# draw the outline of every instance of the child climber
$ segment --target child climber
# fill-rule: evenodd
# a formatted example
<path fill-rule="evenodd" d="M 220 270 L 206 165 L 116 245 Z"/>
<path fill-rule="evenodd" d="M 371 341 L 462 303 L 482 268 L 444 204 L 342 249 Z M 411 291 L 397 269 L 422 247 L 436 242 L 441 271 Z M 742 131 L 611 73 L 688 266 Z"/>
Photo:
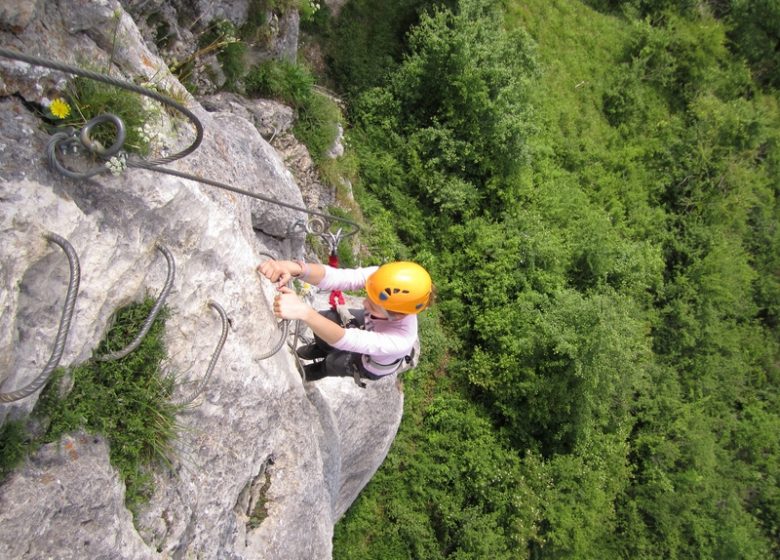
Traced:
<path fill-rule="evenodd" d="M 299 356 L 306 360 L 325 359 L 306 366 L 306 380 L 314 380 L 329 376 L 359 375 L 369 379 L 378 379 L 396 372 L 410 353 L 417 339 L 417 314 L 430 306 L 433 288 L 431 278 L 424 268 L 414 262 L 395 262 L 366 268 L 340 269 L 314 263 L 268 260 L 258 266 L 257 271 L 276 284 L 279 291 L 274 300 L 274 314 L 282 319 L 303 320 L 315 334 L 315 343 L 297 349 Z M 363 303 L 364 310 L 351 310 L 360 328 L 343 328 L 338 321 L 338 313 L 330 310 L 318 312 L 298 298 L 296 294 L 284 285 L 292 278 L 297 278 L 326 290 L 357 290 L 365 288 L 368 296 Z"/>

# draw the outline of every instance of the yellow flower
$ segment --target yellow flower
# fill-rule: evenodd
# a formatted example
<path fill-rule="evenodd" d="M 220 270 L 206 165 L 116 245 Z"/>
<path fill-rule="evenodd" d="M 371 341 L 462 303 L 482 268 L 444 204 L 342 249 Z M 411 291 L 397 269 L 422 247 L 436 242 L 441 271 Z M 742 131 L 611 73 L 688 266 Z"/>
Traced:
<path fill-rule="evenodd" d="M 69 105 L 66 101 L 61 98 L 57 98 L 52 101 L 49 107 L 51 113 L 55 117 L 62 119 L 66 118 L 70 115 L 71 109 Z"/>

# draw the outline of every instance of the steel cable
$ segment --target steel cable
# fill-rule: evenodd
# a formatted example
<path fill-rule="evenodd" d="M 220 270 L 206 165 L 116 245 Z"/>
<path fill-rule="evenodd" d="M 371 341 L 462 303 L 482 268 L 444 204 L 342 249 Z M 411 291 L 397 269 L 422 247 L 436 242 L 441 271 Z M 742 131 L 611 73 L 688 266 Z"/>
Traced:
<path fill-rule="evenodd" d="M 195 140 L 185 149 L 175 154 L 147 162 L 152 165 L 160 165 L 173 162 L 190 154 L 198 148 L 203 138 L 203 127 L 199 120 L 194 113 L 181 104 L 166 96 L 154 91 L 123 80 L 116 79 L 106 75 L 70 65 L 34 56 L 21 53 L 0 47 L 0 56 L 17 60 L 28 63 L 95 80 L 140 94 L 172 107 L 186 116 L 195 127 L 196 131 Z M 101 168 L 101 173 L 110 171 L 106 168 Z"/>
<path fill-rule="evenodd" d="M 193 392 L 191 396 L 174 404 L 178 406 L 184 406 L 193 402 L 201 393 L 204 389 L 215 367 L 227 338 L 228 332 L 229 319 L 223 308 L 216 302 L 212 300 L 208 304 L 219 313 L 222 323 L 222 329 L 219 341 L 210 361 L 209 365 L 203 379 Z"/>
<path fill-rule="evenodd" d="M 103 362 L 112 361 L 123 358 L 138 348 L 146 335 L 147 335 L 153 323 L 163 306 L 172 288 L 175 276 L 175 262 L 173 256 L 166 247 L 158 243 L 155 248 L 162 253 L 167 261 L 168 269 L 167 277 L 163 288 L 151 310 L 134 340 L 123 349 L 95 358 L 99 361 Z"/>
<path fill-rule="evenodd" d="M 182 178 L 199 182 L 225 190 L 253 198 L 287 208 L 328 219 L 329 221 L 334 220 L 346 223 L 353 228 L 350 232 L 342 236 L 342 238 L 347 238 L 354 235 L 360 231 L 360 226 L 354 221 L 303 207 L 280 201 L 267 196 L 255 193 L 218 181 L 209 179 L 173 169 L 148 165 L 148 163 L 143 161 L 134 160 L 133 162 L 128 162 L 128 166 L 150 170 Z"/>
<path fill-rule="evenodd" d="M 353 229 L 342 237 L 347 238 L 360 231 L 360 226 L 355 221 L 283 202 L 217 181 L 159 166 L 182 158 L 194 152 L 203 140 L 203 126 L 195 114 L 181 104 L 159 93 L 125 81 L 70 65 L 21 53 L 0 47 L 0 56 L 96 80 L 152 98 L 181 112 L 192 122 L 196 129 L 196 138 L 189 147 L 173 155 L 153 160 L 130 159 L 126 162 L 128 167 L 152 170 L 205 184 L 280 206 L 325 218 L 346 223 Z M 56 158 L 56 148 L 64 141 L 77 141 L 74 131 L 55 133 L 47 146 L 47 155 L 50 163 L 55 170 L 73 179 L 87 178 L 99 174 L 111 172 L 106 166 L 101 166 L 82 173 L 67 169 Z M 117 117 L 113 115 L 101 115 L 89 121 L 87 131 L 96 124 L 95 119 L 109 119 L 116 125 L 118 135 L 123 132 L 116 123 Z M 93 151 L 93 146 L 85 146 Z"/>
<path fill-rule="evenodd" d="M 276 354 L 281 348 L 288 337 L 290 321 L 285 319 L 280 323 L 282 327 L 281 337 L 278 342 L 273 345 L 272 350 L 262 355 L 257 360 L 264 360 Z M 263 252 L 259 252 L 260 255 L 265 256 L 271 259 L 274 259 L 273 255 Z M 291 281 L 286 285 L 290 288 Z"/>
<path fill-rule="evenodd" d="M 65 238 L 53 233 L 49 233 L 44 236 L 49 241 L 59 245 L 64 251 L 68 259 L 70 270 L 70 276 L 61 318 L 52 353 L 44 369 L 34 380 L 24 387 L 15 391 L 0 394 L 0 402 L 6 403 L 20 400 L 32 394 L 46 384 L 52 373 L 57 367 L 62 356 L 69 330 L 78 292 L 80 280 L 80 266 L 77 254 L 71 244 Z"/>
<path fill-rule="evenodd" d="M 197 137 L 187 148 L 173 155 L 153 160 L 132 159 L 127 161 L 128 167 L 150 170 L 198 182 L 269 203 L 323 218 L 329 222 L 335 220 L 348 225 L 353 229 L 341 238 L 348 238 L 361 230 L 360 226 L 354 221 L 281 201 L 221 182 L 169 168 L 159 167 L 189 155 L 199 147 L 203 138 L 203 126 L 195 114 L 181 104 L 162 94 L 125 81 L 70 65 L 17 52 L 0 47 L 0 56 L 48 68 L 98 81 L 143 95 L 173 108 L 185 115 L 195 127 Z M 85 172 L 75 172 L 62 165 L 56 155 L 57 149 L 61 144 L 79 142 L 92 152 L 105 157 L 119 153 L 125 136 L 124 122 L 114 115 L 99 115 L 86 123 L 78 137 L 74 130 L 59 132 L 53 135 L 46 148 L 49 164 L 58 172 L 72 179 L 82 179 L 111 171 L 107 167 L 101 166 Z M 108 150 L 97 152 L 89 137 L 90 130 L 99 123 L 109 121 L 116 127 L 116 140 Z M 141 332 L 125 350 L 98 358 L 102 361 L 119 358 L 126 355 L 137 347 L 148 330 L 164 300 L 162 293 Z M 259 359 L 265 359 L 277 353 L 283 345 L 289 333 L 289 321 L 283 321 L 281 338 L 268 353 L 262 355 Z M 169 275 L 172 279 L 173 262 L 169 254 L 164 253 L 169 262 Z M 215 309 L 224 314 L 219 305 L 214 302 Z M 211 373 L 215 359 L 213 358 L 207 376 Z"/>
<path fill-rule="evenodd" d="M 53 134 L 46 147 L 47 160 L 51 168 L 72 179 L 84 179 L 110 171 L 106 166 L 99 166 L 83 172 L 75 172 L 62 165 L 57 156 L 57 149 L 65 145 L 75 145 L 80 144 L 105 159 L 120 152 L 126 137 L 126 131 L 123 120 L 112 114 L 103 114 L 89 120 L 82 128 L 79 134 L 71 127 L 66 130 Z M 89 133 L 93 127 L 104 122 L 109 122 L 114 125 L 116 132 L 116 138 L 112 146 L 107 149 L 98 150 Z"/>

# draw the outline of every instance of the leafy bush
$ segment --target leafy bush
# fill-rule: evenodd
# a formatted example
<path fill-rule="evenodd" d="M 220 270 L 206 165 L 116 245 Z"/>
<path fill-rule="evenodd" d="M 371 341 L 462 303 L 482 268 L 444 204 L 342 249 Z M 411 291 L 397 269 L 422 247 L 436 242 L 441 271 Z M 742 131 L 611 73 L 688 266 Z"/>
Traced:
<path fill-rule="evenodd" d="M 354 0 L 345 4 L 338 20 L 334 22 L 328 52 L 330 60 L 329 72 L 349 98 L 372 87 L 383 85 L 387 77 L 401 62 L 405 48 L 404 38 L 408 30 L 419 21 L 420 14 L 434 6 L 453 3 L 448 1 L 432 0 L 402 0 L 390 3 L 382 0 Z"/>
<path fill-rule="evenodd" d="M 225 77 L 225 81 L 221 87 L 228 90 L 233 90 L 237 88 L 239 81 L 245 72 L 246 68 L 244 57 L 246 50 L 246 44 L 237 38 L 237 30 L 232 22 L 222 19 L 218 19 L 211 22 L 200 35 L 198 39 L 199 49 L 184 59 L 171 63 L 171 70 L 188 89 L 194 88 L 191 79 L 196 66 L 205 55 L 215 54 L 222 67 Z"/>
<path fill-rule="evenodd" d="M 409 35 L 410 53 L 393 76 L 388 87 L 399 104 L 400 129 L 410 140 L 409 164 L 413 157 L 426 164 L 416 174 L 419 180 L 433 168 L 447 175 L 455 174 L 489 196 L 483 202 L 489 206 L 492 199 L 501 200 L 497 192 L 490 192 L 488 177 L 507 177 L 527 161 L 525 140 L 531 132 L 527 88 L 536 71 L 533 48 L 527 36 L 520 31 L 509 33 L 504 30 L 495 3 L 462 1 L 457 13 L 441 10 L 424 17 Z"/>
<path fill-rule="evenodd" d="M 501 5 L 519 23 L 541 41 L 536 49 L 483 3 L 460 1 L 454 11 L 431 11 L 408 34 L 403 58 L 385 51 L 387 74 L 361 75 L 383 57 L 375 52 L 344 72 L 363 86 L 351 91 L 352 138 L 360 163 L 355 192 L 371 225 L 372 251 L 424 260 L 436 281 L 446 351 L 436 366 L 407 374 L 404 421 L 385 464 L 335 531 L 334 557 L 517 558 L 763 558 L 777 556 L 780 503 L 777 492 L 778 354 L 778 189 L 780 113 L 776 93 L 761 95 L 740 60 L 729 55 L 726 28 L 699 3 L 599 2 L 621 12 L 604 17 L 578 2 L 559 3 L 532 0 Z M 480 474 L 488 465 L 506 467 L 513 483 L 483 491 Z M 364 25 L 367 11 L 348 12 L 357 18 L 343 27 Z M 467 441 L 478 441 L 482 456 L 475 459 Z"/>
<path fill-rule="evenodd" d="M 230 90 L 236 89 L 239 81 L 244 75 L 246 68 L 244 57 L 246 50 L 246 45 L 242 42 L 234 41 L 223 46 L 217 55 L 217 58 L 221 64 L 226 79 L 223 88 Z"/>
<path fill-rule="evenodd" d="M 729 35 L 732 40 L 730 45 L 748 61 L 752 68 L 757 81 L 766 86 L 776 88 L 780 87 L 780 50 L 776 47 L 780 42 L 780 4 L 772 0 L 730 0 L 726 18 L 730 25 Z"/>
<path fill-rule="evenodd" d="M 24 421 L 19 420 L 6 420 L 4 424 L 0 427 L 0 484 L 4 481 L 6 476 L 12 472 L 36 446 L 26 429 Z"/>
<path fill-rule="evenodd" d="M 339 123 L 341 119 L 341 110 L 335 102 L 325 95 L 314 91 L 314 78 L 310 71 L 303 66 L 282 61 L 267 61 L 252 68 L 245 78 L 246 92 L 251 95 L 271 97 L 290 105 L 296 109 L 296 121 L 294 127 L 294 135 L 306 145 L 314 160 L 319 163 L 337 136 Z"/>
<path fill-rule="evenodd" d="M 618 128 L 622 125 L 630 127 L 635 126 L 641 126 L 643 119 L 646 115 L 644 96 L 646 93 L 641 86 L 640 81 L 632 75 L 631 68 L 626 65 L 621 68 L 603 96 L 603 111 L 610 125 Z"/>

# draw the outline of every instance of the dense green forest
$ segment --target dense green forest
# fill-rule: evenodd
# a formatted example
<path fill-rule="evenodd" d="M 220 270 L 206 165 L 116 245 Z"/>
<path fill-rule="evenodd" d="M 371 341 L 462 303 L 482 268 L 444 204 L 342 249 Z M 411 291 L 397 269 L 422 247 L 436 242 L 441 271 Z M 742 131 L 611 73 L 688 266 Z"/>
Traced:
<path fill-rule="evenodd" d="M 397 439 L 379 472 L 335 529 L 334 559 L 676 558 L 763 559 L 780 556 L 780 361 L 778 323 L 780 319 L 780 95 L 780 3 L 775 0 L 447 0 L 351 0 L 335 23 L 317 29 L 328 45 L 330 77 L 348 100 L 349 142 L 357 162 L 356 197 L 371 226 L 364 239 L 373 260 L 413 258 L 430 268 L 438 287 L 438 304 L 422 319 L 423 362 L 405 377 L 405 414 Z"/>

